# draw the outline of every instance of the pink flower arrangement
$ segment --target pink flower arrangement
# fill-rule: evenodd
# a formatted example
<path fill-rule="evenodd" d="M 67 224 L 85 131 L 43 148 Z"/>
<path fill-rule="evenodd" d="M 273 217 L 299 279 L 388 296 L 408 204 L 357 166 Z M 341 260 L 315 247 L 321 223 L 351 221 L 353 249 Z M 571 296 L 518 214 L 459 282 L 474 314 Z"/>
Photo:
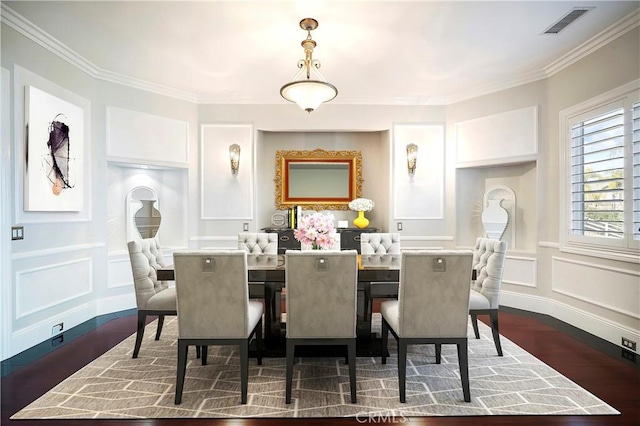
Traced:
<path fill-rule="evenodd" d="M 331 249 L 336 241 L 336 233 L 333 221 L 334 218 L 332 214 L 313 213 L 302 217 L 297 229 L 294 230 L 294 237 L 304 245 L 311 246 L 314 248 Z"/>

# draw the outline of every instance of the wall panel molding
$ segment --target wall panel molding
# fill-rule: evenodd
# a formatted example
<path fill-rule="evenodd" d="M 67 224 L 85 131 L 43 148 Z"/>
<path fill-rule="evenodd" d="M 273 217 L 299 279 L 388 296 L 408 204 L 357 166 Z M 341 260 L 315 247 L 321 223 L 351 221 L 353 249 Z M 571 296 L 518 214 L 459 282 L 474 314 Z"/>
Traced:
<path fill-rule="evenodd" d="M 70 261 L 51 264 L 34 268 L 21 270 L 15 274 L 15 320 L 53 307 L 89 294 L 93 293 L 93 258 L 82 258 Z"/>
<path fill-rule="evenodd" d="M 538 106 L 532 106 L 519 109 L 458 122 L 454 124 L 456 136 L 456 167 L 474 167 L 525 162 L 537 160 L 538 150 Z"/>
<path fill-rule="evenodd" d="M 513 256 L 507 255 L 505 261 L 505 266 L 502 283 L 508 284 L 534 288 L 537 287 L 537 259 L 535 258 Z"/>
<path fill-rule="evenodd" d="M 640 279 L 640 271 L 620 268 L 553 256 L 551 268 L 552 282 L 552 291 L 585 302 L 640 320 L 640 287 L 638 283 Z"/>
<path fill-rule="evenodd" d="M 391 221 L 408 220 L 440 220 L 444 218 L 445 134 L 445 124 L 411 124 L 394 124 L 392 132 L 392 174 L 391 197 L 393 208 L 393 216 Z M 416 168 L 413 175 L 408 174 L 406 147 L 410 142 L 418 146 Z"/>
<path fill-rule="evenodd" d="M 106 106 L 106 121 L 107 159 L 114 162 L 182 167 L 188 167 L 189 159 L 189 122 L 141 112 L 116 107 Z"/>
<path fill-rule="evenodd" d="M 254 153 L 253 148 L 254 130 L 252 124 L 202 124 L 201 129 L 200 154 L 200 186 L 201 220 L 254 220 Z M 230 165 L 229 148 L 231 144 L 237 144 L 241 147 L 239 169 L 237 175 L 232 174 Z"/>
<path fill-rule="evenodd" d="M 11 257 L 12 261 L 24 260 L 56 255 L 61 254 L 66 254 L 79 251 L 93 250 L 99 248 L 107 247 L 105 243 L 94 243 L 86 244 L 81 244 L 57 247 L 47 249 L 27 251 L 28 252 L 14 253 Z"/>

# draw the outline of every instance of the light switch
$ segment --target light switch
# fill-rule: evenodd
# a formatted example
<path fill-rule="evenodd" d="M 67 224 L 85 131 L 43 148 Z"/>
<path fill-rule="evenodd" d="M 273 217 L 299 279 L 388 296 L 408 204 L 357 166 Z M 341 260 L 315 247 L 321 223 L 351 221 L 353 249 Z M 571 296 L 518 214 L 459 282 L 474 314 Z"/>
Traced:
<path fill-rule="evenodd" d="M 245 232 L 249 231 L 249 224 L 247 223 L 243 223 L 243 231 Z"/>
<path fill-rule="evenodd" d="M 398 231 L 402 231 L 403 230 L 403 226 L 402 222 L 397 222 L 397 229 Z"/>

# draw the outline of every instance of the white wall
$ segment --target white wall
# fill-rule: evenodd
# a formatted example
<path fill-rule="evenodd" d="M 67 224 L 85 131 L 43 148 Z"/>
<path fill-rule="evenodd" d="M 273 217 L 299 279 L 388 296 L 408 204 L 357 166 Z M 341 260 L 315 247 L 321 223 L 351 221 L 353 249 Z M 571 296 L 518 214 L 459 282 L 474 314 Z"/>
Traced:
<path fill-rule="evenodd" d="M 638 28 L 551 77 L 551 78 L 445 107 L 409 106 L 355 106 L 327 104 L 309 116 L 294 105 L 198 105 L 94 79 L 15 31 L 2 24 L 2 66 L 14 77 L 15 64 L 91 102 L 91 214 L 88 220 L 51 223 L 47 220 L 25 224 L 25 240 L 10 245 L 9 280 L 3 280 L 3 309 L 9 312 L 1 333 L 10 338 L 3 359 L 50 337 L 52 325 L 64 320 L 66 329 L 98 314 L 134 307 L 132 285 L 127 281 L 124 228 L 118 221 L 131 176 L 140 173 L 159 187 L 164 218 L 177 226 L 173 236 L 166 235 L 171 248 L 228 245 L 247 220 L 253 229 L 269 225 L 274 195 L 273 183 L 274 153 L 277 149 L 333 148 L 363 150 L 364 196 L 375 199 L 377 208 L 369 215 L 373 225 L 389 231 L 395 227 L 389 176 L 399 171 L 393 169 L 393 130 L 396 125 L 429 125 L 446 122 L 444 154 L 444 196 L 443 219 L 405 220 L 402 238 L 412 246 L 445 247 L 469 247 L 478 233 L 471 218 L 478 193 L 497 183 L 514 187 L 522 210 L 518 218 L 517 247 L 510 251 L 502 301 L 506 305 L 550 314 L 618 344 L 622 333 L 632 338 L 638 335 L 639 306 L 631 298 L 637 295 L 637 265 L 571 255 L 558 252 L 558 114 L 560 110 L 639 77 Z M 201 218 L 201 154 L 199 140 L 200 124 L 239 124 L 252 125 L 252 184 L 255 204 L 251 219 L 213 220 Z M 456 170 L 455 123 L 535 106 L 538 110 L 538 160 L 520 165 L 491 165 L 486 169 Z M 187 158 L 177 170 L 163 166 L 146 172 L 109 162 L 107 108 L 114 107 L 188 123 Z M 8 194 L 3 184 L 2 215 L 16 224 L 15 210 L 21 206 L 21 194 Z M 568 286 L 576 281 L 575 275 L 598 276 L 602 283 L 592 280 L 578 289 Z M 13 168 L 9 188 L 14 188 L 22 172 Z M 141 146 L 153 152 L 153 140 L 140 140 Z M 181 207 L 164 210 L 165 198 Z M 395 180 L 404 192 L 411 181 Z M 603 302 L 601 285 L 611 290 Z M 9 133 L 23 123 L 13 122 Z M 19 156 L 10 163 L 20 165 Z M 599 275 L 589 272 L 596 267 Z"/>

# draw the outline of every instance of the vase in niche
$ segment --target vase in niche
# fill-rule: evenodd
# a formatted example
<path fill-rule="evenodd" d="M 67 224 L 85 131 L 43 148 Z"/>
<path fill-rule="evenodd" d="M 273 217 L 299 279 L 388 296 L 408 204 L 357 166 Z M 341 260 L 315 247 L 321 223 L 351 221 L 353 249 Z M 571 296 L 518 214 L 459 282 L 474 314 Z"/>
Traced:
<path fill-rule="evenodd" d="M 157 200 L 139 200 L 143 204 L 134 216 L 134 222 L 139 233 L 142 238 L 154 238 L 158 231 L 161 221 L 161 215 L 154 205 Z"/>
<path fill-rule="evenodd" d="M 504 199 L 490 199 L 487 206 L 483 211 L 481 216 L 486 235 L 488 238 L 500 240 L 502 237 L 507 227 L 509 219 L 508 211 L 500 205 Z"/>
<path fill-rule="evenodd" d="M 359 228 L 365 228 L 369 225 L 369 221 L 364 215 L 365 211 L 358 211 L 358 216 L 353 222 L 354 225 Z"/>

